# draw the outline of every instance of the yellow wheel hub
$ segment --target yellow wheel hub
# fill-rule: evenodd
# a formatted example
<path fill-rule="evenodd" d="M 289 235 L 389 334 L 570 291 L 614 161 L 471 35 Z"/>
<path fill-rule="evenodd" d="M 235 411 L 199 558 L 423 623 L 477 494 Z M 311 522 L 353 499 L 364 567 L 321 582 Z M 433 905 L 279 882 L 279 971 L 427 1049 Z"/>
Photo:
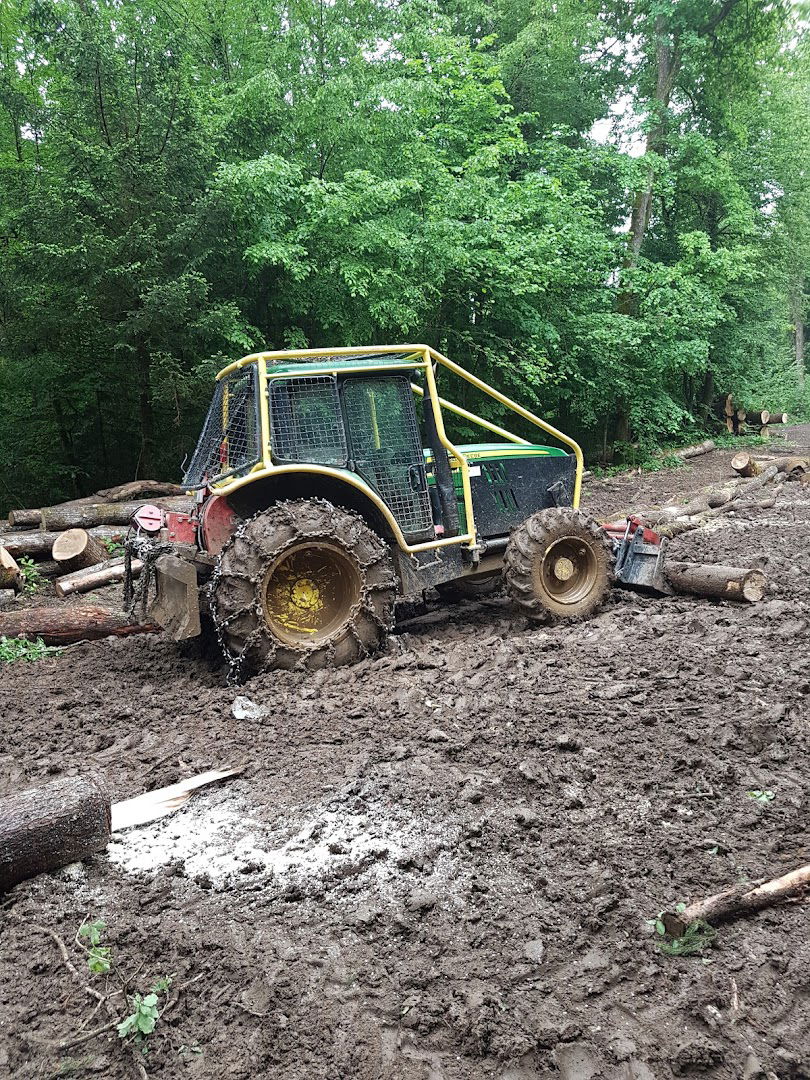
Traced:
<path fill-rule="evenodd" d="M 353 607 L 360 595 L 361 583 L 357 565 L 344 550 L 331 544 L 313 541 L 298 544 L 275 560 L 266 571 L 261 594 L 264 614 L 270 628 L 279 639 L 292 642 L 304 640 L 318 642 L 330 636 L 350 618 Z"/>
<path fill-rule="evenodd" d="M 558 539 L 550 544 L 535 567 L 533 575 L 537 595 L 546 596 L 558 604 L 573 605 L 585 598 L 597 584 L 599 577 L 599 567 L 595 550 L 578 536 L 566 536 Z"/>

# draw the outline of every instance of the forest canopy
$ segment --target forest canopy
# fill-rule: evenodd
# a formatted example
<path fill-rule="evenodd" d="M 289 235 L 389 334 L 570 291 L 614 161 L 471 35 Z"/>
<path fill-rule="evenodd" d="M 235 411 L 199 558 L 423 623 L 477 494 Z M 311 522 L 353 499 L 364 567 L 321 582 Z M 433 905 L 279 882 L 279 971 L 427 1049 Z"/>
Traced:
<path fill-rule="evenodd" d="M 810 237 L 810 66 L 807 5 L 778 0 L 144 0 L 4 0 L 0 13 L 0 505 L 51 503 L 139 475 L 175 479 L 194 445 L 219 367 L 253 349 L 425 341 L 582 438 L 593 457 L 632 441 L 651 447 L 710 426 L 713 401 L 728 392 L 744 406 L 806 412 L 803 348 Z"/>

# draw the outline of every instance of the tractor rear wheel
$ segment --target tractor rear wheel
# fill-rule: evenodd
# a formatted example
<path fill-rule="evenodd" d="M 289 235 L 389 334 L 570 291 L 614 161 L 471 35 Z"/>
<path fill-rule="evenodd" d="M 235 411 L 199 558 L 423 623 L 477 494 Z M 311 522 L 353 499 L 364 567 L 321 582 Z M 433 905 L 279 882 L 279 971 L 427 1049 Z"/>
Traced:
<path fill-rule="evenodd" d="M 584 513 L 570 508 L 551 508 L 534 513 L 513 531 L 505 551 L 505 579 L 510 598 L 528 617 L 541 621 L 550 621 L 583 618 L 595 612 L 605 600 L 611 584 L 613 555 L 610 541 L 598 525 Z"/>
<path fill-rule="evenodd" d="M 349 664 L 380 651 L 393 624 L 397 585 L 389 547 L 358 515 L 320 499 L 279 502 L 241 525 L 222 551 L 211 587 L 211 610 L 220 638 L 241 678 L 266 670 L 303 666 L 312 669 Z"/>

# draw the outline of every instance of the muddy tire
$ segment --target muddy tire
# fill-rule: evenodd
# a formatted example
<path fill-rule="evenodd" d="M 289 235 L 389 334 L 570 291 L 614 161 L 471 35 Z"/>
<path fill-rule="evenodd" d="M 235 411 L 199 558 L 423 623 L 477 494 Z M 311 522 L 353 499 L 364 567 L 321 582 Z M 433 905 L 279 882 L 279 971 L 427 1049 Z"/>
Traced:
<path fill-rule="evenodd" d="M 519 609 L 532 619 L 545 622 L 585 618 L 594 613 L 604 602 L 612 582 L 613 553 L 611 543 L 597 524 L 582 512 L 568 508 L 551 508 L 534 513 L 515 529 L 510 537 L 505 554 L 505 576 L 508 594 Z"/>
<path fill-rule="evenodd" d="M 243 523 L 223 549 L 210 587 L 211 607 L 217 631 L 241 679 L 262 671 L 300 666 L 312 669 L 350 664 L 380 651 L 393 624 L 397 585 L 391 554 L 386 543 L 356 514 L 319 499 L 280 502 Z"/>

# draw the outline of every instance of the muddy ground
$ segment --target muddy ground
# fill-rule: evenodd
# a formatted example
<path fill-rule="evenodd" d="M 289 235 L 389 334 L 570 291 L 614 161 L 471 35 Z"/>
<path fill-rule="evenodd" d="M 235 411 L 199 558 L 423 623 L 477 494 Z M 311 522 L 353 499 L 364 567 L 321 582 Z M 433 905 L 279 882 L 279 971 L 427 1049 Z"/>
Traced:
<path fill-rule="evenodd" d="M 0 947 L 0 1076 L 275 1078 L 279 1080 L 533 1080 L 537 1077 L 624 1079 L 810 1077 L 810 941 L 806 901 L 723 925 L 704 956 L 663 956 L 647 921 L 662 909 L 742 879 L 774 875 L 808 860 L 810 537 L 810 487 L 792 483 L 772 510 L 728 517 L 676 541 L 675 554 L 763 567 L 771 579 L 766 601 L 750 607 L 688 599 L 653 599 L 616 591 L 599 617 L 572 627 L 529 627 L 498 598 L 433 611 L 399 630 L 383 658 L 329 674 L 280 673 L 229 689 L 220 670 L 156 636 L 79 646 L 35 665 L 15 664 L 0 673 L 0 792 L 66 774 L 99 773 L 117 800 L 212 767 L 243 764 L 244 774 L 202 794 L 171 819 L 118 835 L 107 854 L 18 886 L 3 902 Z M 168 1007 L 142 1056 L 109 1031 L 62 1049 L 57 1045 L 103 1026 L 109 1019 L 66 967 L 45 927 L 61 935 L 80 973 L 87 967 L 73 936 L 85 918 L 105 920 L 113 971 L 86 981 L 103 992 L 146 990 L 161 976 L 173 975 Z M 591 483 L 584 504 L 603 519 L 615 511 L 681 500 L 728 473 L 729 451 L 717 451 L 680 469 Z M 267 715 L 235 720 L 231 704 L 244 694 Z M 795 445 L 810 448 L 810 426 L 791 430 Z M 108 1003 L 120 1017 L 127 1013 L 120 992 Z M 762 804 L 748 795 L 754 789 L 774 794 Z"/>

